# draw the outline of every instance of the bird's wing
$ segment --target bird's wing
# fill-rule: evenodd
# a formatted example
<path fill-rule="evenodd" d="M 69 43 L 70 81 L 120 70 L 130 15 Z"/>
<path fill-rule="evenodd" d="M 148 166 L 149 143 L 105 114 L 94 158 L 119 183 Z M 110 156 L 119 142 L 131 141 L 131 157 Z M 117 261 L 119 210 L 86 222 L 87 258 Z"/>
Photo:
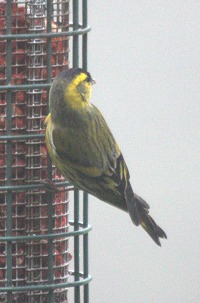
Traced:
<path fill-rule="evenodd" d="M 114 138 L 109 129 L 108 125 L 99 111 L 95 106 L 92 106 L 92 113 L 86 119 L 86 124 L 83 123 L 82 127 L 77 127 L 54 128 L 52 137 L 56 152 L 58 157 L 67 164 L 66 162 L 75 169 L 79 171 L 84 175 L 87 175 L 91 177 L 97 177 L 103 174 L 110 176 L 114 173 L 117 167 L 117 162 L 121 154 L 120 150 Z M 121 176 L 123 173 L 121 170 Z"/>
<path fill-rule="evenodd" d="M 101 199 L 118 207 L 126 211 L 128 210 L 133 221 L 137 226 L 139 223 L 139 217 L 133 192 L 129 180 L 129 172 L 120 150 L 108 127 L 106 122 L 100 112 L 94 107 L 93 117 L 96 117 L 90 123 L 89 129 L 53 128 L 52 145 L 54 146 L 57 159 L 57 164 L 64 176 L 66 176 L 73 183 L 80 188 L 87 191 Z"/>

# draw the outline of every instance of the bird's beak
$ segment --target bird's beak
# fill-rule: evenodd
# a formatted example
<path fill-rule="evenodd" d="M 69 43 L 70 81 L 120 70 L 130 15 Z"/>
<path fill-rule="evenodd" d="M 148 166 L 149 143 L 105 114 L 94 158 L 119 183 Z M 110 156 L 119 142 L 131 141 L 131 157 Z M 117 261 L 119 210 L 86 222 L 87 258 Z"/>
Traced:
<path fill-rule="evenodd" d="M 92 85 L 96 84 L 96 82 L 92 77 L 91 82 Z"/>

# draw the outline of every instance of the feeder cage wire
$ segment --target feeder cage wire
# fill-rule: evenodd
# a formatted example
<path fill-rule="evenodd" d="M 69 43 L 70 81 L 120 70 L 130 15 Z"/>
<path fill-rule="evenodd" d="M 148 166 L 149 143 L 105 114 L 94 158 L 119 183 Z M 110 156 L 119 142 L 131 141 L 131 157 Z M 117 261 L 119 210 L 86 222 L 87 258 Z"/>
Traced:
<path fill-rule="evenodd" d="M 65 303 L 72 300 L 76 303 L 89 303 L 89 283 L 91 278 L 88 272 L 88 233 L 91 228 L 88 223 L 88 195 L 75 190 L 72 197 L 74 201 L 72 210 L 69 215 L 69 200 L 68 191 L 70 184 L 64 180 L 60 173 L 52 164 L 48 157 L 44 139 L 44 119 L 48 112 L 48 98 L 49 90 L 52 80 L 64 69 L 69 68 L 69 60 L 73 61 L 71 66 L 87 68 L 87 34 L 90 29 L 87 23 L 87 0 L 0 0 L 0 303 Z M 47 179 L 52 180 L 59 189 L 57 192 L 49 191 L 46 184 Z M 68 54 L 72 47 L 72 55 Z"/>

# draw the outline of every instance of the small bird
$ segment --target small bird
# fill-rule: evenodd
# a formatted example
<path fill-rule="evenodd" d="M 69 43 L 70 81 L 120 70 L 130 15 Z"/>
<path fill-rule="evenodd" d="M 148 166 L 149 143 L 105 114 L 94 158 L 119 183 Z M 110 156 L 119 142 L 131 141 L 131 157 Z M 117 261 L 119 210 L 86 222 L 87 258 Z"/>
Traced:
<path fill-rule="evenodd" d="M 155 222 L 149 214 L 149 206 L 143 199 L 133 192 L 129 179 L 130 179 L 129 172 L 120 149 L 113 136 L 104 118 L 99 110 L 90 102 L 92 85 L 96 82 L 92 78 L 89 72 L 80 68 L 74 68 L 62 72 L 53 81 L 50 91 L 49 106 L 50 112 L 46 118 L 45 122 L 46 126 L 46 133 L 45 138 L 48 151 L 52 160 L 64 176 L 76 187 L 124 211 L 128 212 L 133 222 L 136 226 L 141 225 L 144 229 L 155 242 L 157 245 L 161 246 L 159 238 L 167 238 L 165 233 Z"/>

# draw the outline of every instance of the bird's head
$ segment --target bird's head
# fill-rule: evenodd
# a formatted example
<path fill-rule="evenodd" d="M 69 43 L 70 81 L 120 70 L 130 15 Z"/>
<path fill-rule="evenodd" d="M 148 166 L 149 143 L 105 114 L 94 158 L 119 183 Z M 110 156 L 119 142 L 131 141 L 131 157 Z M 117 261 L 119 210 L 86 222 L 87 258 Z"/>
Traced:
<path fill-rule="evenodd" d="M 92 86 L 95 82 L 89 73 L 83 69 L 79 68 L 76 68 L 67 70 L 61 72 L 59 76 L 55 78 L 52 84 L 50 92 L 50 111 L 58 109 L 58 108 L 63 109 L 65 108 L 71 110 L 79 110 L 86 107 L 90 105 L 91 91 Z"/>
<path fill-rule="evenodd" d="M 72 78 L 69 84 L 66 88 L 65 93 L 65 97 L 66 103 L 69 99 L 74 100 L 71 102 L 75 103 L 74 106 L 83 107 L 90 103 L 91 94 L 92 86 L 95 82 L 92 78 L 90 74 L 82 69 L 76 68 L 78 69 L 73 69 L 69 71 L 73 73 Z"/>

